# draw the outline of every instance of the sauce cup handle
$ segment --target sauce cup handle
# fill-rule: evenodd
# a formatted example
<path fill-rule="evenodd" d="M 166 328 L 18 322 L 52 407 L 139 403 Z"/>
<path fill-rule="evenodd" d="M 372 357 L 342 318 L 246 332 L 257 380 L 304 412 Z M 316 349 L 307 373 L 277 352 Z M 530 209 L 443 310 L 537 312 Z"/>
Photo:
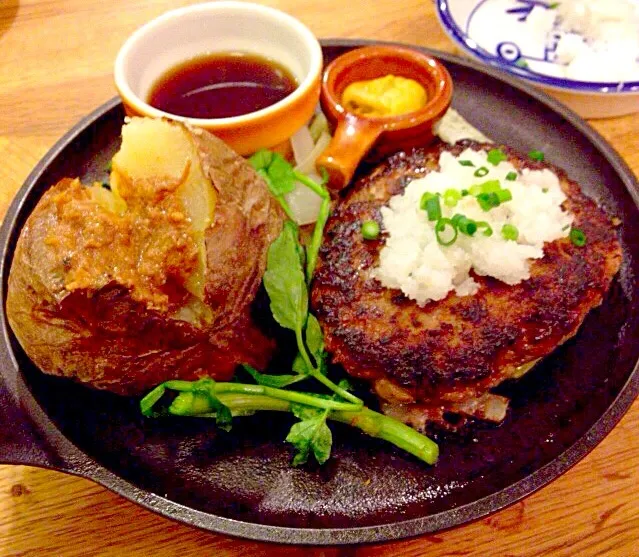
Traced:
<path fill-rule="evenodd" d="M 351 180 L 359 163 L 379 137 L 383 130 L 382 126 L 378 123 L 351 115 L 347 113 L 344 117 L 339 119 L 334 135 L 329 145 L 316 161 L 316 165 L 318 169 L 324 168 L 328 174 L 328 187 L 333 192 L 337 192 L 346 187 Z"/>

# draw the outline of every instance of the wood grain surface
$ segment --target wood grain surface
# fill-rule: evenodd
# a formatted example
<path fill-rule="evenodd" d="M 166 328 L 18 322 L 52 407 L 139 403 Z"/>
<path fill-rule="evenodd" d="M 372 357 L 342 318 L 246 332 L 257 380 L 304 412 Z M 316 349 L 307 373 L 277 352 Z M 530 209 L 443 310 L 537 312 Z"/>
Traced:
<path fill-rule="evenodd" d="M 470 555 L 557 556 L 639 555 L 639 405 L 637 401 L 613 432 L 588 456 L 562 477 L 523 501 L 485 519 L 453 530 L 394 543 L 342 548 L 297 548 L 250 542 L 207 533 L 163 519 L 86 480 L 50 471 L 23 466 L 0 466 L 0 556 L 142 555 L 221 556 L 273 555 L 312 556 Z M 0 215 L 4 214 L 10 201 L 34 165 L 63 133 L 89 112 L 113 96 L 112 65 L 119 46 L 135 28 L 168 9 L 190 3 L 166 0 L 117 0 L 109 2 L 94 0 L 1 0 L 0 5 Z M 430 0 L 283 0 L 262 2 L 284 10 L 304 21 L 320 37 L 344 37 L 402 41 L 454 52 L 454 48 L 441 29 Z M 637 173 L 639 169 L 638 140 L 639 114 L 625 117 L 591 122 Z"/>

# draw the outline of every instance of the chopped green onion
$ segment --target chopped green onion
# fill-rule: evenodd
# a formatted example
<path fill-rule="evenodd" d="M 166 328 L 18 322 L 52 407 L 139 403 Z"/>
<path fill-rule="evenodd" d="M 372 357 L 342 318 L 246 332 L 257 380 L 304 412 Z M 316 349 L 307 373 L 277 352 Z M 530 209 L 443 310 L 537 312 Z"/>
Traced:
<path fill-rule="evenodd" d="M 461 222 L 459 230 L 464 234 L 469 236 L 473 236 L 477 230 L 477 226 L 476 222 L 472 220 L 467 219 Z"/>
<path fill-rule="evenodd" d="M 476 198 L 480 206 L 484 211 L 488 211 L 495 207 L 499 206 L 500 202 L 497 194 L 493 192 L 489 193 L 482 193 L 476 196 Z"/>
<path fill-rule="evenodd" d="M 480 185 L 481 193 L 496 193 L 501 190 L 501 184 L 499 180 L 489 180 Z"/>
<path fill-rule="evenodd" d="M 469 190 L 465 189 L 462 189 L 461 192 L 462 197 L 468 196 L 469 194 Z"/>
<path fill-rule="evenodd" d="M 470 187 L 469 191 L 471 195 L 477 196 L 482 193 L 495 193 L 501 190 L 501 184 L 499 180 L 490 180 L 480 184 L 476 184 Z"/>
<path fill-rule="evenodd" d="M 475 177 L 482 177 L 486 176 L 489 172 L 488 168 L 482 166 L 475 171 L 474 174 Z"/>
<path fill-rule="evenodd" d="M 533 150 L 528 153 L 529 158 L 536 161 L 543 162 L 545 158 L 545 156 L 543 152 L 539 150 Z"/>
<path fill-rule="evenodd" d="M 450 218 L 440 218 L 437 222 L 435 226 L 435 233 L 437 241 L 440 245 L 446 246 L 450 246 L 456 241 L 458 234 L 457 230 Z M 450 239 L 445 239 L 442 235 L 443 232 L 445 232 L 446 228 L 450 228 L 452 230 Z"/>
<path fill-rule="evenodd" d="M 516 66 L 523 68 L 528 68 L 529 66 L 528 62 L 524 59 L 523 58 L 519 58 L 515 63 Z"/>
<path fill-rule="evenodd" d="M 576 228 L 572 228 L 569 235 L 571 241 L 575 246 L 579 247 L 583 247 L 586 243 L 586 236 L 582 230 Z"/>
<path fill-rule="evenodd" d="M 449 207 L 455 207 L 460 199 L 461 199 L 462 195 L 458 190 L 453 189 L 449 189 L 444 192 L 443 196 L 444 204 Z"/>
<path fill-rule="evenodd" d="M 422 196 L 420 202 L 420 208 L 426 211 L 428 216 L 428 221 L 436 221 L 442 216 L 440 200 L 439 195 L 429 192 L 425 192 Z"/>
<path fill-rule="evenodd" d="M 420 209 L 422 210 L 426 210 L 426 203 L 431 199 L 437 197 L 437 194 L 435 194 L 431 192 L 426 192 L 421 196 L 420 201 Z"/>
<path fill-rule="evenodd" d="M 509 181 L 513 181 L 517 179 L 518 175 L 517 172 L 513 171 L 511 171 L 506 175 L 505 179 Z"/>
<path fill-rule="evenodd" d="M 518 239 L 519 233 L 517 227 L 511 224 L 503 224 L 501 231 L 502 237 L 507 240 L 515 241 Z"/>
<path fill-rule="evenodd" d="M 506 189 L 502 189 L 495 193 L 496 194 L 499 200 L 500 204 L 508 201 L 512 200 L 512 194 L 510 190 Z"/>
<path fill-rule="evenodd" d="M 442 214 L 440 200 L 438 196 L 428 200 L 426 204 L 426 210 L 428 217 L 428 221 L 436 221 L 441 218 Z"/>
<path fill-rule="evenodd" d="M 461 166 L 469 167 L 473 167 L 475 166 L 473 162 L 469 160 L 460 160 L 458 161 Z"/>
<path fill-rule="evenodd" d="M 488 152 L 487 157 L 488 162 L 496 166 L 501 162 L 508 159 L 506 155 L 501 149 L 493 149 Z"/>
<path fill-rule="evenodd" d="M 477 230 L 480 231 L 483 229 L 482 234 L 483 232 L 483 235 L 488 237 L 492 236 L 493 232 L 492 227 L 485 221 L 478 221 L 480 222 L 476 222 Z"/>
<path fill-rule="evenodd" d="M 451 220 L 452 224 L 456 227 L 458 231 L 468 236 L 473 236 L 477 229 L 477 225 L 475 221 L 466 217 L 465 215 L 459 214 L 455 214 Z"/>
<path fill-rule="evenodd" d="M 362 223 L 361 230 L 362 236 L 367 240 L 373 240 L 377 239 L 380 233 L 380 228 L 378 223 L 374 220 L 367 220 Z"/>
<path fill-rule="evenodd" d="M 544 193 L 548 193 L 549 189 L 547 188 L 542 188 L 542 192 Z"/>

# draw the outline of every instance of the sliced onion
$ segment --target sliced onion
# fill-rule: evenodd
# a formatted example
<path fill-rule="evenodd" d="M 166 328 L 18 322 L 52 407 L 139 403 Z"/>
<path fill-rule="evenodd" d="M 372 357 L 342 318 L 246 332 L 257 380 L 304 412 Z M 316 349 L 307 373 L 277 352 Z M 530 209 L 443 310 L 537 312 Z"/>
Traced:
<path fill-rule="evenodd" d="M 305 159 L 301 160 L 296 158 L 296 163 L 297 165 L 295 169 L 306 174 L 315 173 L 317 172 L 315 168 L 315 163 L 320 154 L 324 151 L 330 142 L 331 138 L 330 134 L 327 132 L 323 132 L 319 137 L 312 150 L 308 154 Z"/>
<path fill-rule="evenodd" d="M 309 130 L 314 142 L 316 142 L 322 133 L 329 132 L 329 128 L 326 116 L 320 111 L 315 114 L 309 126 Z"/>
<path fill-rule="evenodd" d="M 315 163 L 320 154 L 326 149 L 331 139 L 325 117 L 320 113 L 315 116 L 311 124 L 302 128 L 291 137 L 291 145 L 295 161 L 295 170 L 307 175 L 313 180 L 320 183 L 321 179 L 315 167 Z M 302 184 L 298 183 L 293 191 L 285 196 L 298 225 L 313 224 L 317 219 L 321 203 L 320 197 Z M 318 139 L 314 142 L 314 134 Z"/>
<path fill-rule="evenodd" d="M 300 161 L 305 161 L 313 150 L 315 143 L 307 126 L 304 126 L 292 136 L 290 141 L 294 156 L 296 165 L 299 165 Z"/>
<path fill-rule="evenodd" d="M 509 404 L 509 399 L 505 397 L 491 393 L 485 393 L 477 398 L 471 398 L 459 403 L 454 404 L 450 407 L 450 411 L 463 414 L 480 419 L 496 423 L 500 423 L 505 417 Z"/>
<path fill-rule="evenodd" d="M 382 413 L 394 419 L 402 422 L 420 432 L 424 433 L 428 423 L 443 423 L 443 409 L 440 407 L 428 407 L 411 404 L 405 405 L 382 401 L 380 406 Z"/>
<path fill-rule="evenodd" d="M 315 161 L 328 145 L 331 139 L 330 135 L 326 132 L 321 134 L 316 144 L 309 150 L 306 141 L 311 136 L 307 128 L 303 128 L 307 133 L 297 132 L 295 141 L 291 140 L 297 166 L 294 169 L 305 174 L 318 183 L 322 181 L 315 168 Z M 317 219 L 321 203 L 321 199 L 318 195 L 302 184 L 298 183 L 293 191 L 285 196 L 298 225 L 313 224 Z"/>
<path fill-rule="evenodd" d="M 314 223 L 317 219 L 321 203 L 321 197 L 302 184 L 298 183 L 295 189 L 285 196 L 298 225 L 302 225 Z M 317 182 L 321 182 L 321 178 L 315 174 L 307 174 L 311 179 Z"/>
<path fill-rule="evenodd" d="M 388 402 L 382 398 L 380 405 L 382 412 L 386 415 L 406 424 L 423 433 L 429 423 L 434 423 L 449 430 L 454 431 L 462 427 L 466 422 L 468 416 L 494 423 L 501 423 L 505 418 L 509 404 L 509 399 L 505 397 L 491 393 L 485 393 L 479 397 L 467 399 L 459 403 L 435 404 L 431 405 L 423 404 L 400 404 L 396 402 Z M 459 422 L 452 423 L 446 419 L 446 413 L 457 414 Z"/>

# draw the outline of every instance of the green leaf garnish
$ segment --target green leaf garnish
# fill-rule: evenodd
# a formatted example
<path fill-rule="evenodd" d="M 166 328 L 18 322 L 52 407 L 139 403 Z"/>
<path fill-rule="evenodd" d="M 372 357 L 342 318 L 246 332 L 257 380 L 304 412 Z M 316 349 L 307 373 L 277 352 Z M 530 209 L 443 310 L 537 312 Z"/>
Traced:
<path fill-rule="evenodd" d="M 292 166 L 282 156 L 277 153 L 273 153 L 273 158 L 267 170 L 267 173 L 271 181 L 271 190 L 274 196 L 280 196 L 289 193 L 295 189 L 296 178 Z"/>
<path fill-rule="evenodd" d="M 255 170 L 259 170 L 262 169 L 267 170 L 273 159 L 274 153 L 271 151 L 265 149 L 261 149 L 252 155 L 248 160 Z"/>
<path fill-rule="evenodd" d="M 293 445 L 298 450 L 293 460 L 293 466 L 299 466 L 307 462 L 311 452 L 319 464 L 323 464 L 330 457 L 332 442 L 332 434 L 326 422 L 329 411 L 325 410 L 312 409 L 308 407 L 296 404 L 292 404 L 290 409 L 296 417 L 300 418 L 299 422 L 293 424 L 285 440 Z"/>
<path fill-rule="evenodd" d="M 297 227 L 291 221 L 287 221 L 278 237 L 271 245 L 268 251 L 267 268 L 263 278 L 263 282 L 270 299 L 270 307 L 274 318 L 283 327 L 294 331 L 301 330 L 306 321 L 308 309 L 308 294 L 300 256 L 301 246 L 299 242 Z"/>
<path fill-rule="evenodd" d="M 306 326 L 305 335 L 306 345 L 310 354 L 314 359 L 316 368 L 321 374 L 326 375 L 326 363 L 328 355 L 324 349 L 324 340 L 320 325 L 318 321 L 314 315 L 309 313 Z M 293 370 L 298 373 L 305 375 L 312 373 L 312 369 L 309 369 L 300 351 L 293 362 Z"/>
<path fill-rule="evenodd" d="M 296 383 L 305 379 L 307 374 L 301 372 L 295 375 L 288 374 L 276 375 L 264 374 L 258 371 L 248 364 L 242 364 L 242 368 L 254 379 L 257 384 L 275 388 L 282 388 Z"/>

